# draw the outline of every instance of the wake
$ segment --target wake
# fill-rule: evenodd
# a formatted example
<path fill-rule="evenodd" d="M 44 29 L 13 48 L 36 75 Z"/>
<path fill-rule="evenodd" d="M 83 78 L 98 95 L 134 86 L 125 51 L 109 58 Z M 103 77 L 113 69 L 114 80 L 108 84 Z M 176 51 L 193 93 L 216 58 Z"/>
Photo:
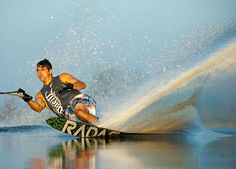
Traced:
<path fill-rule="evenodd" d="M 189 130 L 194 131 L 200 131 L 204 129 L 204 127 L 199 116 L 198 101 L 206 83 L 208 77 L 217 74 L 219 70 L 230 71 L 235 70 L 236 56 L 236 42 L 233 42 L 216 53 L 209 57 L 209 59 L 189 70 L 184 73 L 164 86 L 160 87 L 155 87 L 145 95 L 136 99 L 131 106 L 123 108 L 120 112 L 119 115 L 101 124 L 102 127 L 111 128 L 115 130 L 119 130 L 125 132 L 152 133 L 171 133 L 179 131 L 185 131 Z"/>

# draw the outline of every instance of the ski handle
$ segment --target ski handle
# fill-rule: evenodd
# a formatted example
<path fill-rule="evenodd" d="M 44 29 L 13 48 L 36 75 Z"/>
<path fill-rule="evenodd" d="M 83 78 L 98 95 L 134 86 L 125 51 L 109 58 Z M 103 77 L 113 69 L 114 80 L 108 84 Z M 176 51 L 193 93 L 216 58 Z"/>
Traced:
<path fill-rule="evenodd" d="M 0 92 L 0 94 L 9 95 L 13 96 L 17 96 L 21 97 L 22 95 L 22 93 L 20 93 L 17 91 L 11 91 L 9 92 Z"/>

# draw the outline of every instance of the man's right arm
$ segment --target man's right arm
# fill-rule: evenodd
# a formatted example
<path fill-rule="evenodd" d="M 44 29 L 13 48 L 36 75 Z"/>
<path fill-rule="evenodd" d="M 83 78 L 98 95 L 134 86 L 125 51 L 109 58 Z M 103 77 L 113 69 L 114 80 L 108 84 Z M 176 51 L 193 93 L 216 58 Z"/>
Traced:
<path fill-rule="evenodd" d="M 39 113 L 46 107 L 46 105 L 44 101 L 43 96 L 41 92 L 38 92 L 36 96 L 35 97 L 35 101 L 31 99 L 29 102 L 26 103 L 30 106 L 30 108 Z"/>

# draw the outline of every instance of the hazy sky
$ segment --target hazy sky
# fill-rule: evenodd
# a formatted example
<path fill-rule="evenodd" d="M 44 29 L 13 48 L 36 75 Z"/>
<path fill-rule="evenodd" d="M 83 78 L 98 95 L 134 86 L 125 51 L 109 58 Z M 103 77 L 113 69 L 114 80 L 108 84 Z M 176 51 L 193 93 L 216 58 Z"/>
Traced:
<path fill-rule="evenodd" d="M 130 34 L 136 41 L 132 42 L 132 46 L 139 48 L 139 45 L 142 45 L 142 39 L 138 39 L 134 35 L 140 35 L 147 38 L 151 37 L 153 41 L 150 45 L 154 50 L 165 43 L 169 43 L 169 41 L 174 39 L 180 34 L 187 31 L 191 31 L 196 25 L 207 25 L 223 23 L 225 21 L 235 21 L 236 17 L 236 0 L 208 0 L 192 1 L 182 0 L 177 3 L 171 0 L 163 1 L 151 0 L 147 1 L 143 0 L 120 0 L 116 2 L 112 0 L 58 0 L 37 0 L 33 1 L 27 0 L 0 0 L 0 48 L 1 66 L 0 70 L 1 74 L 1 90 L 11 90 L 23 86 L 27 75 L 24 70 L 31 69 L 30 65 L 26 63 L 42 59 L 46 54 L 45 48 L 49 46 L 50 41 L 55 40 L 58 35 L 64 36 L 73 24 L 81 26 L 81 34 L 85 33 L 89 31 L 99 32 L 101 37 L 107 36 L 107 39 L 119 41 L 125 44 L 122 48 L 127 48 L 128 43 L 126 44 L 127 40 L 124 34 Z"/>

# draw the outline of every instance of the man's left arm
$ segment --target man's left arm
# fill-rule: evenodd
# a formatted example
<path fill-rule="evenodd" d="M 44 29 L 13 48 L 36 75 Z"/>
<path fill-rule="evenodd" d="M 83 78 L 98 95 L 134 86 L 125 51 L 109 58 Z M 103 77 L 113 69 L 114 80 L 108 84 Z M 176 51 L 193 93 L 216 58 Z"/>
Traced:
<path fill-rule="evenodd" d="M 60 75 L 60 79 L 63 83 L 67 84 L 71 84 L 73 85 L 73 89 L 80 90 L 84 89 L 85 87 L 86 89 L 86 84 L 78 79 L 67 73 L 63 73 Z"/>

